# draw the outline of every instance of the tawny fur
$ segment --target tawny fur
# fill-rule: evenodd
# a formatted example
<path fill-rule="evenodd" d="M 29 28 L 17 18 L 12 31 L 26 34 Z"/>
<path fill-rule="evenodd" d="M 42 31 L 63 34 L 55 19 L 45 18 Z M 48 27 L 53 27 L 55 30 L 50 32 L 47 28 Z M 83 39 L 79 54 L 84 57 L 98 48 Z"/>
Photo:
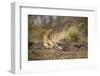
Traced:
<path fill-rule="evenodd" d="M 53 31 L 52 30 L 46 31 L 47 30 L 43 31 L 43 44 L 45 47 L 46 48 L 51 48 L 56 47 L 60 49 L 63 49 L 59 46 L 58 45 L 53 39 Z"/>

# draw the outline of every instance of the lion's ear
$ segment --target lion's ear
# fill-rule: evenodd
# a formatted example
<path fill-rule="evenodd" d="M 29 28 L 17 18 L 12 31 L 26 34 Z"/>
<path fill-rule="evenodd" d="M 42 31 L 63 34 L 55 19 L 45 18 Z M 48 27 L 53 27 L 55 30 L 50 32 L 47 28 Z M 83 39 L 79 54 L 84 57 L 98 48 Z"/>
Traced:
<path fill-rule="evenodd" d="M 43 34 L 47 33 L 46 32 L 46 30 L 43 30 Z"/>
<path fill-rule="evenodd" d="M 44 34 L 47 32 L 43 31 Z"/>
<path fill-rule="evenodd" d="M 52 34 L 54 32 L 51 30 L 48 32 Z"/>

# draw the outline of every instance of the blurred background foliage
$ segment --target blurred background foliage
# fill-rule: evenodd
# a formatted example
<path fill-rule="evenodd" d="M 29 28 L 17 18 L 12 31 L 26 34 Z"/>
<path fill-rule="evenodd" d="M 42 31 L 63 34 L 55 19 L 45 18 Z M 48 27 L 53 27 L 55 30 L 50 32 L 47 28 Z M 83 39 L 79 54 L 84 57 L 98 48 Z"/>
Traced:
<path fill-rule="evenodd" d="M 86 17 L 79 17 L 63 16 L 55 16 L 39 15 L 28 15 L 28 39 L 29 43 L 37 43 L 42 42 L 43 30 L 47 30 L 52 29 L 54 33 L 55 34 L 60 32 L 65 31 L 65 41 L 70 42 L 76 42 L 81 41 L 79 42 L 86 41 L 87 41 L 88 29 L 88 18 Z"/>

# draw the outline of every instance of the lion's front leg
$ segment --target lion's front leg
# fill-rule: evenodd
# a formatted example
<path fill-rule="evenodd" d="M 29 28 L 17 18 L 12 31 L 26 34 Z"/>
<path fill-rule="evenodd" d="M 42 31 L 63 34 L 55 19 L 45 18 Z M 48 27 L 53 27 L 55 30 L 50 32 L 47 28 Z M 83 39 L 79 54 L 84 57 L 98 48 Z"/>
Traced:
<path fill-rule="evenodd" d="M 48 43 L 43 42 L 45 43 L 43 44 L 45 48 L 49 48 L 49 47 Z"/>
<path fill-rule="evenodd" d="M 55 45 L 55 46 L 60 49 L 62 50 L 64 48 L 60 47 L 56 42 Z"/>
<path fill-rule="evenodd" d="M 54 46 L 53 42 L 50 40 L 48 40 L 49 48 L 53 48 Z"/>

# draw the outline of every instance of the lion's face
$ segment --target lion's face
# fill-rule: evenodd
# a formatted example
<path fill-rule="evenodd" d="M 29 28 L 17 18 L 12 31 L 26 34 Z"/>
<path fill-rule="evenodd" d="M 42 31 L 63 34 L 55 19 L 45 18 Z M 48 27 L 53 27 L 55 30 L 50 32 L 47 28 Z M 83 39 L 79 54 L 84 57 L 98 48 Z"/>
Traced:
<path fill-rule="evenodd" d="M 45 43 L 43 43 L 46 48 L 51 48 L 56 47 L 60 49 L 63 49 L 61 47 L 57 45 L 57 43 L 53 41 L 53 35 L 54 35 L 52 30 L 47 30 L 49 31 L 44 30 L 43 33 L 43 42 Z"/>
<path fill-rule="evenodd" d="M 44 30 L 43 33 L 43 37 L 48 39 L 51 40 L 53 33 L 53 31 L 51 30 Z"/>

